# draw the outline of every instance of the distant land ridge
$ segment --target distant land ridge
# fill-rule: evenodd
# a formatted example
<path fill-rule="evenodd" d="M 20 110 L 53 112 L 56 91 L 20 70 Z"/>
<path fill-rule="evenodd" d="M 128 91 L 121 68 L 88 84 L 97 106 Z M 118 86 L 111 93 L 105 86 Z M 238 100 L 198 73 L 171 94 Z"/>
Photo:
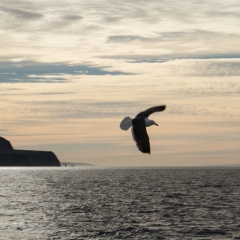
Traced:
<path fill-rule="evenodd" d="M 95 165 L 87 163 L 83 163 L 73 162 L 61 162 L 61 166 L 75 166 L 90 167 L 94 167 Z"/>
<path fill-rule="evenodd" d="M 60 162 L 54 153 L 50 151 L 42 151 L 22 150 L 16 150 L 14 149 L 9 141 L 2 137 L 0 137 L 0 166 L 60 166 Z"/>

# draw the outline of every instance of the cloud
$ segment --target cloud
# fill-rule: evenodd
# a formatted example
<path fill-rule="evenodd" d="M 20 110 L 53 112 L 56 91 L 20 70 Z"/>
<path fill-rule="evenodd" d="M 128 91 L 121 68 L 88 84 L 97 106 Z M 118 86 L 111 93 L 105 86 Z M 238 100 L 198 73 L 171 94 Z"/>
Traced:
<path fill-rule="evenodd" d="M 225 18 L 236 19 L 240 19 L 240 11 L 239 13 L 240 8 L 238 4 L 234 5 L 234 4 L 230 6 L 229 6 L 225 9 L 217 9 L 216 7 L 214 11 L 206 11 L 206 15 L 209 17 L 214 18 L 220 18 L 218 19 Z"/>
<path fill-rule="evenodd" d="M 83 19 L 83 17 L 78 15 L 72 14 L 67 14 L 69 15 L 65 15 L 63 16 L 63 20 L 70 21 L 77 21 Z"/>
<path fill-rule="evenodd" d="M 120 21 L 121 19 L 121 17 L 116 17 L 118 16 L 114 17 L 115 16 L 111 17 L 108 17 L 104 18 L 104 21 L 110 23 L 115 23 Z"/>
<path fill-rule="evenodd" d="M 65 30 L 69 32 L 70 33 L 71 31 L 71 27 L 73 26 L 69 26 L 78 23 L 79 21 L 83 19 L 83 17 L 79 15 L 75 14 L 67 14 L 63 13 L 59 12 L 61 13 L 56 14 L 49 19 L 48 20 L 43 28 L 51 30 L 53 32 L 58 33 L 62 33 L 62 30 Z M 69 29 L 66 29 L 67 28 Z"/>
<path fill-rule="evenodd" d="M 82 65 L 66 63 L 45 63 L 25 61 L 19 62 L 1 62 L 0 69 L 0 83 L 7 82 L 15 83 L 18 82 L 59 82 L 68 80 L 63 75 L 121 75 L 130 74 L 124 72 L 118 71 L 104 70 L 104 67 L 97 67 L 89 65 Z"/>
<path fill-rule="evenodd" d="M 164 32 L 156 33 L 152 36 L 136 35 L 112 35 L 107 37 L 106 44 L 111 46 L 115 45 L 119 47 L 121 46 L 123 50 L 121 55 L 111 53 L 110 59 L 123 59 L 138 62 L 156 62 L 177 59 L 194 59 L 235 58 L 239 58 L 240 54 L 238 46 L 240 35 L 236 33 L 226 33 L 210 31 L 192 30 L 191 31 L 177 32 Z M 124 49 L 129 49 L 129 51 L 124 51 Z M 102 57 L 107 57 L 106 55 Z"/>
<path fill-rule="evenodd" d="M 126 72 L 130 71 L 134 74 L 140 76 L 144 76 L 148 78 L 152 77 L 157 79 L 163 77 L 228 77 L 240 77 L 240 54 L 214 55 L 172 55 L 168 55 L 157 56 L 155 55 L 121 55 L 109 57 L 110 58 L 116 59 L 116 68 Z M 121 65 L 119 59 L 123 59 L 123 63 Z M 101 58 L 105 58 L 102 55 Z M 119 63 L 117 67 L 118 61 Z"/>
<path fill-rule="evenodd" d="M 169 61 L 159 64 L 160 63 L 155 63 L 155 69 L 156 73 L 161 74 L 166 76 L 191 77 L 240 77 L 240 59 L 205 59 L 178 59 Z M 214 93 L 214 89 L 210 90 Z M 159 65 L 158 70 L 156 66 Z"/>
<path fill-rule="evenodd" d="M 194 76 L 206 76 L 210 77 L 215 76 L 223 77 L 228 76 L 240 76 L 240 61 L 238 60 L 220 60 L 216 61 L 212 60 L 206 61 L 196 61 L 193 63 L 194 65 L 188 73 L 185 73 L 185 75 Z"/>
<path fill-rule="evenodd" d="M 62 119 L 68 120 L 67 119 L 75 120 L 73 119 L 82 119 L 89 118 L 96 119 L 117 118 L 121 119 L 127 114 L 126 110 L 133 114 L 136 106 L 140 102 L 130 101 L 101 101 L 95 102 L 91 100 L 67 100 L 67 97 L 61 95 L 61 98 L 57 98 L 57 100 L 35 100 L 30 102 L 28 101 L 18 101 L 18 104 L 22 105 L 21 109 L 18 109 L 17 114 L 22 116 L 27 115 L 29 116 L 29 122 L 31 118 L 36 118 L 40 121 L 44 121 L 47 119 L 53 120 Z M 29 94 L 29 97 L 32 98 L 32 94 Z M 34 95 L 41 95 L 41 94 L 37 93 Z M 20 119 L 16 120 L 21 124 L 20 123 Z M 40 96 L 39 99 L 44 99 Z M 27 119 L 22 120 L 27 122 Z"/>
<path fill-rule="evenodd" d="M 192 30 L 187 30 L 189 31 L 168 32 L 155 32 L 154 36 L 152 37 L 148 37 L 137 35 L 112 35 L 107 38 L 107 42 L 125 42 L 136 41 L 136 40 L 144 42 L 173 42 L 171 41 L 178 42 L 187 42 L 185 43 L 191 42 L 202 41 L 206 42 L 207 40 L 212 42 L 216 42 L 216 41 L 221 39 L 221 41 L 232 39 L 237 40 L 235 39 L 239 39 L 240 35 L 238 34 L 218 32 L 214 31 Z"/>
<path fill-rule="evenodd" d="M 68 91 L 61 92 L 58 91 L 54 92 L 42 92 L 37 94 L 40 95 L 52 95 L 50 96 L 55 95 L 61 95 L 64 94 L 62 95 L 68 94 L 72 94 L 75 92 L 66 92 Z"/>
<path fill-rule="evenodd" d="M 201 59 L 239 59 L 240 57 L 240 53 L 212 54 L 196 54 L 192 53 L 194 54 L 172 54 L 152 55 L 125 55 L 105 56 L 99 56 L 100 58 L 107 59 L 122 59 L 128 61 L 126 62 L 135 63 L 145 63 L 143 62 L 150 63 L 161 63 L 170 61 L 175 60 L 179 60 L 190 59 L 194 60 Z"/>
<path fill-rule="evenodd" d="M 16 2 L 3 0 L 1 11 L 3 11 L 0 21 L 2 32 L 0 33 L 3 55 L 17 54 L 41 61 L 43 58 L 54 62 L 68 60 L 87 57 L 94 60 L 95 56 L 115 56 L 115 60 L 119 56 L 138 56 L 135 62 L 146 61 L 140 56 L 158 56 L 146 60 L 154 62 L 154 58 L 161 61 L 165 58 L 179 58 L 219 54 L 223 55 L 239 53 L 239 31 L 237 27 L 239 20 L 239 9 L 235 3 L 221 1 L 217 4 L 210 2 L 200 2 L 196 0 L 186 2 L 169 2 L 164 0 L 160 1 L 132 1 L 114 2 L 107 0 L 90 2 L 84 1 L 71 1 L 67 4 L 62 0 L 57 2 L 44 0 L 40 3 L 33 1 Z M 25 22 L 10 18 L 9 14 Z M 37 21 L 27 21 L 32 19 Z"/>
<path fill-rule="evenodd" d="M 107 40 L 107 43 L 116 43 L 121 42 L 125 43 L 123 42 L 141 41 L 150 41 L 154 39 L 152 38 L 148 38 L 135 35 L 117 35 L 113 36 L 109 36 Z"/>
<path fill-rule="evenodd" d="M 43 17 L 43 15 L 38 13 L 24 10 L 17 9 L 13 8 L 5 7 L 1 6 L 0 9 L 1 10 L 4 12 L 8 13 L 17 18 L 19 18 L 27 20 L 32 20 L 39 19 Z"/>
<path fill-rule="evenodd" d="M 63 95 L 74 94 L 74 92 L 61 92 L 58 91 L 54 92 L 40 92 L 36 94 L 37 93 L 28 93 L 29 96 L 34 95 L 32 96 L 41 95 L 47 95 L 51 96 L 56 95 Z M 11 96 L 13 95 L 13 91 L 6 93 L 1 93 L 1 96 Z M 20 96 L 24 95 L 20 92 L 16 93 L 14 93 L 14 96 Z"/>
<path fill-rule="evenodd" d="M 165 42 L 173 41 L 176 42 L 183 41 L 185 40 L 190 41 L 197 38 L 201 37 L 201 39 L 206 37 L 209 38 L 217 35 L 217 37 L 222 36 L 222 34 L 220 33 L 211 32 L 207 31 L 198 31 L 194 30 L 196 31 L 176 32 L 162 32 L 153 34 L 156 36 L 152 37 L 145 37 L 137 35 L 113 35 L 108 37 L 107 39 L 107 43 L 119 43 L 124 42 L 122 43 L 129 42 L 137 42 L 135 41 L 144 42 L 151 42 L 149 43 L 156 42 L 160 42 L 158 43 Z M 239 35 L 235 36 L 239 38 Z"/>

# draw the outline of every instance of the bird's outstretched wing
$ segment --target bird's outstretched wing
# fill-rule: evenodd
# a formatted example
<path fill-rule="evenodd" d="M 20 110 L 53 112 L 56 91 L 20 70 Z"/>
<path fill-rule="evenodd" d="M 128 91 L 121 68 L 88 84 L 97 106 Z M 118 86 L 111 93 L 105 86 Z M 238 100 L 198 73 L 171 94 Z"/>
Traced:
<path fill-rule="evenodd" d="M 156 112 L 164 111 L 166 107 L 166 105 L 160 105 L 162 106 L 158 106 L 152 107 L 144 111 L 137 114 L 136 117 L 137 118 L 146 118 L 153 113 Z"/>
<path fill-rule="evenodd" d="M 139 150 L 140 151 L 144 153 L 149 153 L 150 155 L 150 145 L 149 138 L 147 133 L 145 124 L 145 120 L 141 118 L 137 119 L 133 119 L 132 122 L 132 131 L 133 137 Z"/>

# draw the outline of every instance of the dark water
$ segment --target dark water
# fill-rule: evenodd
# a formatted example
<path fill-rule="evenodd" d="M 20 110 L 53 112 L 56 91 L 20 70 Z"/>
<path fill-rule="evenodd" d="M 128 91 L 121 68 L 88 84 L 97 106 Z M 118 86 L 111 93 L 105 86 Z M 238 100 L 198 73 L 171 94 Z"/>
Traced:
<path fill-rule="evenodd" d="M 12 169 L 1 168 L 0 173 L 1 188 L 0 197 L 0 239 L 240 239 L 240 168 L 171 168 L 149 168 L 93 169 L 65 168 L 37 168 L 32 169 L 20 168 Z"/>

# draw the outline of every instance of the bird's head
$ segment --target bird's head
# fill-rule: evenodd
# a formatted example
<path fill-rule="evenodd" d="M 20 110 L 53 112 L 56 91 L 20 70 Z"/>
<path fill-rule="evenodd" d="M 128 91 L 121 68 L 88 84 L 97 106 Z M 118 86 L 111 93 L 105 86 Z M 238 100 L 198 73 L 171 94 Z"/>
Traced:
<path fill-rule="evenodd" d="M 147 127 L 154 125 L 158 126 L 158 125 L 154 120 L 146 119 L 145 118 L 146 126 Z"/>

